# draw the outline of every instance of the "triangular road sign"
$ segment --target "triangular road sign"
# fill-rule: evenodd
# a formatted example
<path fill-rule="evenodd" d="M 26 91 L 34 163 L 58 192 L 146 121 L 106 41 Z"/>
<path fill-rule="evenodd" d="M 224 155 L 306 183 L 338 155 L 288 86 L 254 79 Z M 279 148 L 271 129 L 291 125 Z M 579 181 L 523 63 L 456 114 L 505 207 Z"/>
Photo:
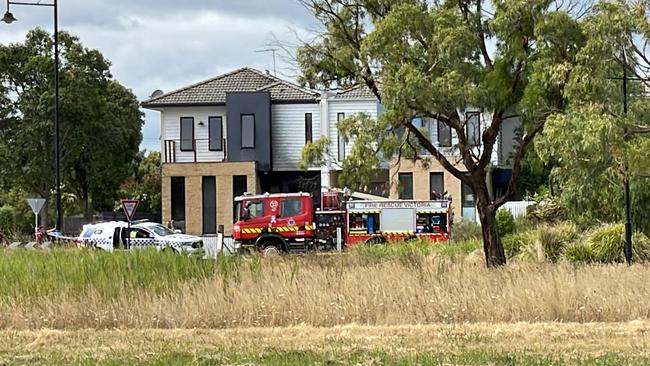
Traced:
<path fill-rule="evenodd" d="M 27 202 L 31 208 L 34 214 L 38 214 L 41 210 L 45 202 L 45 199 L 41 198 L 29 198 L 28 197 Z"/>
<path fill-rule="evenodd" d="M 136 211 L 139 204 L 139 200 L 122 200 L 122 205 L 128 221 L 132 221 L 132 219 Z"/>

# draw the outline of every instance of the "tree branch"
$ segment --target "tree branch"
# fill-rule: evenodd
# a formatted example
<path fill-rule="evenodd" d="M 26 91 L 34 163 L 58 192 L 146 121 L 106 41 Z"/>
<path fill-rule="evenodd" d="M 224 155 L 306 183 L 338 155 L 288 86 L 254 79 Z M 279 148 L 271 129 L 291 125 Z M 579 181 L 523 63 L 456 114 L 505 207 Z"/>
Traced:
<path fill-rule="evenodd" d="M 493 202 L 492 205 L 495 209 L 503 205 L 515 192 L 518 179 L 522 166 L 522 162 L 528 147 L 535 137 L 544 127 L 546 119 L 545 117 L 543 120 L 524 137 L 518 149 L 513 162 L 512 172 L 505 194 Z"/>
<path fill-rule="evenodd" d="M 457 178 L 464 182 L 469 183 L 469 179 L 466 172 L 462 172 L 449 162 L 449 161 L 431 142 L 427 137 L 423 135 L 421 131 L 416 128 L 413 124 L 409 122 L 404 124 L 410 133 L 413 134 L 423 148 L 430 152 L 435 159 L 449 172 Z"/>

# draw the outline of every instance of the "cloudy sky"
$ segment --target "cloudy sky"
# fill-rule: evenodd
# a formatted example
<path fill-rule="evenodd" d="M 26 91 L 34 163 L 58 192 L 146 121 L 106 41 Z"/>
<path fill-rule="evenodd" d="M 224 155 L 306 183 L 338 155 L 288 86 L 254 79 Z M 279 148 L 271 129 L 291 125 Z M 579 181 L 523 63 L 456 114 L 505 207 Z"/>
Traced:
<path fill-rule="evenodd" d="M 257 53 L 253 51 L 268 48 L 273 39 L 295 44 L 298 36 L 306 39 L 316 25 L 309 13 L 297 0 L 59 0 L 59 28 L 78 36 L 86 47 L 99 49 L 112 63 L 112 72 L 121 83 L 132 89 L 140 100 L 144 100 L 156 89 L 168 91 L 244 66 L 273 70 L 273 59 L 271 53 Z M 9 25 L 0 22 L 0 43 L 18 42 L 23 40 L 27 31 L 37 26 L 52 31 L 52 13 L 50 8 L 12 5 L 11 11 L 19 21 Z M 159 150 L 159 113 L 147 111 L 142 147 L 151 150 Z M 278 76 L 290 78 L 296 74 L 285 57 L 277 55 Z M 4 0 L 0 4 L 4 13 Z"/>

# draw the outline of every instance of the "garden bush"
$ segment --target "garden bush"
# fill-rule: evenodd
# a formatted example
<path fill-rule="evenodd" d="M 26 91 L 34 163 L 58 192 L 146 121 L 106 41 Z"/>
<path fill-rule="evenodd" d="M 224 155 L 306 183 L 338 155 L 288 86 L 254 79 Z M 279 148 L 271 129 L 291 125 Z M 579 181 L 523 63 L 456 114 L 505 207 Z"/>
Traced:
<path fill-rule="evenodd" d="M 513 216 L 508 210 L 504 209 L 499 209 L 496 214 L 496 218 L 498 231 L 501 237 L 511 234 L 515 231 L 515 221 Z"/>
<path fill-rule="evenodd" d="M 461 220 L 454 223 L 452 230 L 452 239 L 455 241 L 463 241 L 478 240 L 482 240 L 482 235 L 481 226 L 477 223 L 473 221 L 465 220 Z"/>
<path fill-rule="evenodd" d="M 625 260 L 623 251 L 625 240 L 624 236 L 625 230 L 623 224 L 606 224 L 592 229 L 585 234 L 584 240 L 564 249 L 564 256 L 568 261 L 584 263 L 592 262 L 607 263 L 619 263 Z M 650 239 L 643 233 L 638 232 L 633 234 L 633 259 L 639 261 L 646 261 L 650 260 Z"/>

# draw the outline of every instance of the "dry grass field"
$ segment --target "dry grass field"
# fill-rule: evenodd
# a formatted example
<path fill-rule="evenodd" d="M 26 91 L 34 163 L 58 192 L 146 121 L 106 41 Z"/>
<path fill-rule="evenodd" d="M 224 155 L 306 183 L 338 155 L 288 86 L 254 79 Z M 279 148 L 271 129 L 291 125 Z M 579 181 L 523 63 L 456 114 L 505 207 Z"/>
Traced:
<path fill-rule="evenodd" d="M 44 252 L 0 252 L 0 342 L 0 364 L 183 364 L 284 365 L 319 364 L 345 365 L 424 364 L 475 365 L 650 364 L 647 348 L 650 335 L 650 265 L 574 265 L 567 263 L 514 263 L 500 269 L 485 269 L 479 254 L 463 254 L 457 248 L 423 252 L 414 247 L 400 250 L 279 258 L 239 257 L 211 261 L 154 252 L 132 253 L 107 253 L 67 250 Z"/>
<path fill-rule="evenodd" d="M 194 329 L 112 330 L 86 330 L 66 331 L 54 330 L 0 331 L 0 364 L 48 365 L 52 364 L 107 365 L 139 364 L 150 365 L 337 365 L 637 365 L 650 364 L 650 322 L 638 321 L 625 323 L 494 323 L 438 324 L 407 326 L 370 326 L 350 325 L 322 328 L 308 326 L 256 328 L 234 328 L 219 330 Z"/>

